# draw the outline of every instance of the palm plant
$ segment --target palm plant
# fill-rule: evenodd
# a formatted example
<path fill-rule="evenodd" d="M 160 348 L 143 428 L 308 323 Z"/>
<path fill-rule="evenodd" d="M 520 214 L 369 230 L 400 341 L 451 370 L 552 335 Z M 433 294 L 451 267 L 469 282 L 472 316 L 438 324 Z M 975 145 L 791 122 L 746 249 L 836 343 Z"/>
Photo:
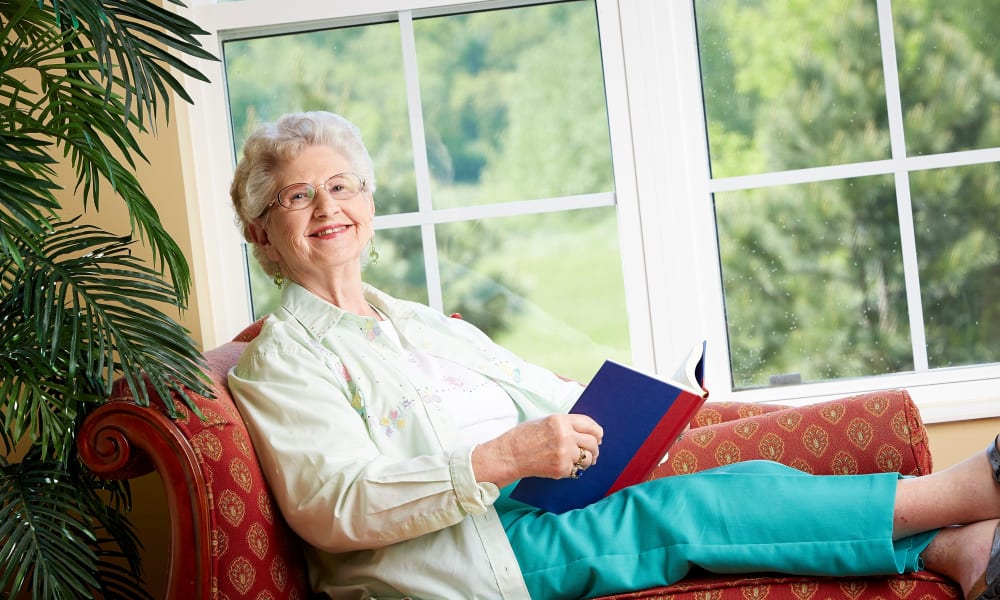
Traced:
<path fill-rule="evenodd" d="M 185 58 L 212 59 L 195 37 L 206 32 L 158 3 L 141 0 L 0 0 L 0 414 L 3 455 L 0 459 L 0 594 L 29 594 L 34 598 L 144 598 L 136 535 L 126 516 L 132 502 L 127 484 L 102 482 L 81 467 L 73 437 L 84 416 L 109 397 L 113 380 L 123 378 L 140 403 L 149 403 L 144 380 L 161 394 L 183 385 L 206 393 L 201 356 L 188 332 L 159 307 L 185 308 L 192 281 L 184 255 L 165 229 L 133 172 L 137 160 L 146 160 L 135 135 L 152 130 L 159 110 L 168 110 L 171 93 L 191 102 L 174 73 L 205 79 Z M 55 166 L 60 155 L 71 163 L 77 178 L 73 190 L 85 209 L 99 210 L 109 192 L 126 206 L 132 231 L 120 236 L 63 215 Z M 141 241 L 151 250 L 151 265 L 131 254 L 135 243 Z"/>

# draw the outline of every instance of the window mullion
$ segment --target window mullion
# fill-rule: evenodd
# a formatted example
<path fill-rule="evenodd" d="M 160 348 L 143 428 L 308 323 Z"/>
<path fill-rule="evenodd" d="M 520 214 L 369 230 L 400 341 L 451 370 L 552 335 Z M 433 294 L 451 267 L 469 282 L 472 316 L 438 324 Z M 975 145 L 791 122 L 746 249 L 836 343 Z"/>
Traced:
<path fill-rule="evenodd" d="M 422 111 L 412 14 L 410 11 L 400 11 L 399 21 L 404 72 L 416 182 L 418 210 L 421 215 L 429 216 L 432 211 L 430 175 L 426 151 L 425 134 Z M 437 249 L 435 227 L 429 219 L 421 225 L 421 235 L 423 250 L 428 298 L 428 305 L 443 311 L 443 297 Z"/>
<path fill-rule="evenodd" d="M 886 100 L 892 158 L 895 165 L 894 174 L 900 234 L 901 252 L 903 263 L 914 370 L 919 372 L 928 370 L 928 362 L 915 234 L 908 172 L 906 168 L 906 154 L 905 135 L 892 16 L 891 0 L 878 0 L 877 4 Z"/>

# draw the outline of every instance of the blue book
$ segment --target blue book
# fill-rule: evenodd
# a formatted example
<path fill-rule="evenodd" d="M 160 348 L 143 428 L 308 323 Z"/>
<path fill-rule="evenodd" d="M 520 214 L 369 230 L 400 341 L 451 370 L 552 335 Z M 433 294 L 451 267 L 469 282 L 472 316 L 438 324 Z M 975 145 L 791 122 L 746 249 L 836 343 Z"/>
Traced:
<path fill-rule="evenodd" d="M 620 489 L 646 480 L 686 428 L 707 399 L 708 393 L 704 386 L 704 365 L 705 343 L 701 342 L 690 352 L 673 379 L 662 379 L 609 360 L 603 364 L 586 387 L 570 412 L 588 415 L 604 428 L 604 435 L 597 463 L 577 478 L 552 479 L 537 477 L 523 478 L 512 491 L 511 498 L 554 513 L 560 513 L 588 505 Z"/>

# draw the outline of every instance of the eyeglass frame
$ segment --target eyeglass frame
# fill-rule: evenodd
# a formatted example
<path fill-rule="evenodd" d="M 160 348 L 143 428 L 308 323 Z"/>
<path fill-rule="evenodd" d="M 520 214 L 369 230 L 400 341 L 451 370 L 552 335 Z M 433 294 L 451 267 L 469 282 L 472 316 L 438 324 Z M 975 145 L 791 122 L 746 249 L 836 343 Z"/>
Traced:
<path fill-rule="evenodd" d="M 269 210 L 276 204 L 289 211 L 295 211 L 307 209 L 315 204 L 318 193 L 322 189 L 335 198 L 342 201 L 350 200 L 362 192 L 367 188 L 367 182 L 366 178 L 359 174 L 354 172 L 342 172 L 333 175 L 324 180 L 319 187 L 307 182 L 297 182 L 286 185 L 279 189 L 274 198 L 268 204 L 265 208 L 265 212 Z M 282 192 L 292 187 L 302 185 L 314 191 L 309 203 L 303 206 L 296 208 L 292 208 L 282 203 L 281 198 Z M 350 175 L 360 179 L 360 188 L 350 196 L 343 198 L 337 198 L 327 185 L 327 183 L 334 179 L 346 175 Z"/>

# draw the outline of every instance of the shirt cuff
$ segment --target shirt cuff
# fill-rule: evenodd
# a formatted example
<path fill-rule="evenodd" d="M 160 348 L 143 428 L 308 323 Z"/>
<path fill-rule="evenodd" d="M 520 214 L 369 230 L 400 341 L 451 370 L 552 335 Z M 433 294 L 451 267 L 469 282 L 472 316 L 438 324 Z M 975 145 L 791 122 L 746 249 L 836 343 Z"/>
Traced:
<path fill-rule="evenodd" d="M 459 505 L 466 514 L 473 515 L 483 515 L 497 499 L 500 493 L 499 489 L 495 484 L 488 482 L 476 482 L 471 459 L 472 452 L 475 446 L 471 446 L 452 453 L 449 462 L 450 474 Z"/>

